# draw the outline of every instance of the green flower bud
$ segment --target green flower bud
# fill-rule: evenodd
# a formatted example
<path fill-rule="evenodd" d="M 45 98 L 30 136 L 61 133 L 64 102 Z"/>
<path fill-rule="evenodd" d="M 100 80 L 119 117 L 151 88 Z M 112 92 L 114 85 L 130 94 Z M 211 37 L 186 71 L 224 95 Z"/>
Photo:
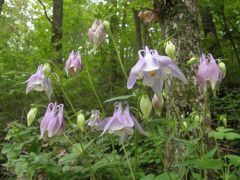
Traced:
<path fill-rule="evenodd" d="M 168 41 L 167 43 L 166 41 L 165 51 L 166 53 L 171 59 L 176 60 L 176 49 L 174 44 L 170 41 Z"/>
<path fill-rule="evenodd" d="M 226 115 L 221 115 L 220 117 L 220 121 L 222 121 L 222 122 L 225 127 L 227 127 L 227 120 Z"/>
<path fill-rule="evenodd" d="M 198 59 L 199 58 L 195 56 L 193 57 L 189 60 L 187 62 L 188 65 L 191 65 L 197 63 Z"/>
<path fill-rule="evenodd" d="M 224 77 L 226 76 L 226 66 L 224 62 L 220 61 L 220 63 L 218 65 L 222 72 Z"/>
<path fill-rule="evenodd" d="M 106 29 L 110 29 L 110 22 L 108 21 L 103 21 L 103 23 Z"/>
<path fill-rule="evenodd" d="M 187 122 L 185 120 L 183 123 L 184 128 L 187 130 L 188 126 Z"/>
<path fill-rule="evenodd" d="M 45 63 L 42 70 L 43 73 L 46 78 L 50 75 L 51 71 L 51 68 L 49 63 Z"/>
<path fill-rule="evenodd" d="M 143 115 L 146 119 L 148 119 L 150 114 L 152 110 L 152 103 L 148 96 L 149 95 L 144 95 L 141 97 L 140 104 L 140 109 Z"/>
<path fill-rule="evenodd" d="M 79 111 L 79 112 L 77 116 L 77 126 L 81 129 L 82 133 L 85 129 L 85 117 L 83 111 Z"/>
<path fill-rule="evenodd" d="M 152 99 L 152 104 L 155 110 L 155 112 L 159 114 L 160 113 L 161 113 L 164 103 L 164 100 L 162 94 L 159 96 L 158 97 L 155 93 L 154 96 Z"/>
<path fill-rule="evenodd" d="M 33 107 L 35 108 L 31 108 L 27 115 L 27 125 L 30 126 L 33 122 L 34 121 L 38 110 L 37 107 Z"/>

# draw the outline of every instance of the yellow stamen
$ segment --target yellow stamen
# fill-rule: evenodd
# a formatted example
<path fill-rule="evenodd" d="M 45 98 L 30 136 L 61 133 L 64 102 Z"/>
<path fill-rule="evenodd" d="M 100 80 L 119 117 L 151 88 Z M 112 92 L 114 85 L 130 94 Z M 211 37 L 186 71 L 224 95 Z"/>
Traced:
<path fill-rule="evenodd" d="M 152 77 L 156 76 L 156 71 L 151 71 L 150 70 L 149 75 Z"/>

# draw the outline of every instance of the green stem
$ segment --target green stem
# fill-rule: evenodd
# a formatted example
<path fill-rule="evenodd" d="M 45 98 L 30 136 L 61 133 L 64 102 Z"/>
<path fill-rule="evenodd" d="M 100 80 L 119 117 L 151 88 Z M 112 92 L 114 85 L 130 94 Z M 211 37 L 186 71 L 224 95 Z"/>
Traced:
<path fill-rule="evenodd" d="M 214 137 L 215 145 L 217 149 L 218 158 L 221 159 L 219 148 L 218 144 L 216 139 Z M 225 170 L 224 170 L 222 166 L 221 170 L 223 175 L 223 179 L 225 180 L 226 178 Z"/>
<path fill-rule="evenodd" d="M 202 153 L 205 154 L 204 139 L 205 132 L 210 128 L 210 124 L 209 124 L 210 119 L 209 104 L 209 95 L 207 90 L 203 92 L 204 100 L 203 118 L 203 124 L 201 128 L 200 126 L 201 139 L 202 149 Z M 205 179 L 207 179 L 207 172 L 205 169 L 204 172 Z"/>
<path fill-rule="evenodd" d="M 135 146 L 135 166 L 134 169 L 135 167 L 135 172 L 137 172 L 138 166 L 138 156 L 137 149 L 138 139 L 136 131 L 136 129 L 134 133 L 135 139 L 135 144 L 134 142 Z"/>
<path fill-rule="evenodd" d="M 204 97 L 204 107 L 203 118 L 204 124 L 203 125 L 208 127 L 209 125 L 209 98 L 208 91 L 204 91 L 203 95 Z"/>
<path fill-rule="evenodd" d="M 58 75 L 54 74 L 53 75 L 55 79 L 58 84 L 58 85 L 63 93 L 64 96 L 71 107 L 74 113 L 77 114 L 76 110 L 75 109 L 68 96 L 65 91 L 61 85 L 59 80 L 56 76 Z"/>
<path fill-rule="evenodd" d="M 201 128 L 198 129 L 200 129 L 201 139 L 202 155 L 206 154 L 205 153 L 205 150 L 203 138 L 204 138 L 204 136 Z M 204 171 L 203 169 L 205 180 L 207 180 L 207 172 L 204 168 Z"/>
<path fill-rule="evenodd" d="M 102 109 L 103 114 L 104 113 L 104 109 L 99 97 L 95 88 L 93 84 L 91 76 L 88 69 L 87 65 L 86 64 L 86 69 L 89 81 L 92 89 L 96 97 L 101 109 Z"/>
<path fill-rule="evenodd" d="M 81 150 L 76 146 L 72 143 L 72 142 L 67 136 L 64 132 L 63 134 L 68 143 L 72 146 L 81 154 L 83 154 L 84 158 L 85 158 L 90 170 L 92 178 L 94 179 L 92 180 L 96 180 L 96 178 L 92 169 L 92 167 L 88 160 L 87 156 L 86 158 L 86 153 L 83 146 L 81 141 L 80 140 L 80 145 L 82 150 Z"/>
<path fill-rule="evenodd" d="M 110 136 L 112 148 L 112 151 L 115 161 L 117 161 L 116 154 L 115 155 L 115 150 L 112 138 L 112 136 Z M 117 162 L 117 171 L 118 179 L 121 180 L 121 172 L 119 164 Z"/>
<path fill-rule="evenodd" d="M 128 156 L 124 145 L 122 142 L 122 145 L 126 159 L 127 159 L 127 161 L 131 174 L 133 180 L 135 180 L 135 177 L 133 172 L 132 169 Z"/>
<path fill-rule="evenodd" d="M 109 27 L 106 27 L 107 30 L 110 37 L 112 41 L 117 54 L 118 60 L 120 64 L 122 72 L 123 72 L 125 78 L 128 79 L 128 76 L 123 65 L 122 58 L 121 60 L 120 52 L 117 45 L 114 37 Z"/>

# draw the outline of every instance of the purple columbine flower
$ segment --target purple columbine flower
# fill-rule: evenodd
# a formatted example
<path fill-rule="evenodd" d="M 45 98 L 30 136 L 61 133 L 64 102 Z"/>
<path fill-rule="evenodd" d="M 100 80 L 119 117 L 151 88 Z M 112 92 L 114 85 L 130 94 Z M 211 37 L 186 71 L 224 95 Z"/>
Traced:
<path fill-rule="evenodd" d="M 96 50 L 101 43 L 105 40 L 106 36 L 106 30 L 102 21 L 100 20 L 95 20 L 95 21 L 91 27 L 88 32 L 88 36 L 89 40 L 93 45 L 93 49 Z"/>
<path fill-rule="evenodd" d="M 77 71 L 81 71 L 83 68 L 82 62 L 81 60 L 81 56 L 79 51 L 75 54 L 73 50 L 72 51 L 70 54 L 68 59 L 65 64 L 65 70 L 68 76 L 69 75 L 74 75 Z"/>
<path fill-rule="evenodd" d="M 92 110 L 92 114 L 89 120 L 88 125 L 89 126 L 93 129 L 102 130 L 103 130 L 105 125 L 106 125 L 106 121 L 101 120 L 100 115 L 100 114 L 99 110 Z"/>
<path fill-rule="evenodd" d="M 135 64 L 131 70 L 130 75 L 128 79 L 127 85 L 128 89 L 131 89 L 134 85 L 137 79 L 142 79 L 143 77 L 143 84 L 152 88 L 152 89 L 157 96 L 160 96 L 161 91 L 163 86 L 163 82 L 167 79 L 169 74 L 172 74 L 172 76 L 176 77 L 186 83 L 188 83 L 187 82 L 186 78 L 182 72 L 174 62 L 167 56 L 162 56 L 158 54 L 156 50 L 150 50 L 146 45 L 145 50 L 139 50 L 138 55 L 139 53 L 139 59 L 137 63 Z"/>
<path fill-rule="evenodd" d="M 32 90 L 41 91 L 45 91 L 48 97 L 50 98 L 52 93 L 52 89 L 51 82 L 50 78 L 46 78 L 42 70 L 43 70 L 43 65 L 39 65 L 36 73 L 30 76 L 30 78 L 26 81 L 27 83 L 26 94 L 27 94 Z"/>
<path fill-rule="evenodd" d="M 63 111 L 64 111 L 64 106 L 63 104 L 57 105 L 56 101 L 54 104 L 52 103 L 49 104 L 46 112 L 41 122 L 40 127 L 41 134 L 41 138 L 47 137 L 51 137 L 55 135 L 56 134 L 61 134 L 63 131 L 65 127 Z"/>
<path fill-rule="evenodd" d="M 212 55 L 213 54 L 208 54 L 207 58 L 203 53 L 200 59 L 200 63 L 198 71 L 198 75 L 197 76 L 198 82 L 201 88 L 205 91 L 207 90 L 207 83 L 209 80 L 212 88 L 213 89 L 215 89 L 216 84 L 218 81 L 222 81 L 223 77 L 223 75 L 215 60 Z"/>
<path fill-rule="evenodd" d="M 117 103 L 116 103 L 114 107 L 114 113 L 112 117 L 107 118 L 104 120 L 106 124 L 101 135 L 108 131 L 111 135 L 112 133 L 117 135 L 120 136 L 120 141 L 124 141 L 128 135 L 134 134 L 133 133 L 133 128 L 136 128 L 140 133 L 145 134 L 144 130 L 143 129 L 136 119 L 130 112 L 129 107 L 129 105 L 126 101 L 125 104 L 125 110 L 123 107 L 121 102 Z"/>

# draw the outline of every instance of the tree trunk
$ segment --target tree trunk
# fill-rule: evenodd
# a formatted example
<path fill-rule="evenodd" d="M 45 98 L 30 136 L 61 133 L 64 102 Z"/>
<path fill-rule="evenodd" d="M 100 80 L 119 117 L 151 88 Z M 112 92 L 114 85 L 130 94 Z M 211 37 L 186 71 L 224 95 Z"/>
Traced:
<path fill-rule="evenodd" d="M 161 29 L 165 38 L 166 39 L 172 36 L 171 41 L 175 44 L 176 48 L 177 56 L 176 62 L 180 67 L 182 69 L 188 80 L 188 85 L 174 79 L 171 83 L 169 88 L 175 90 L 170 92 L 170 99 L 172 100 L 172 96 L 174 96 L 175 103 L 180 110 L 185 114 L 187 114 L 192 111 L 192 107 L 196 106 L 199 107 L 199 101 L 202 100 L 198 92 L 196 80 L 197 65 L 187 65 L 187 61 L 196 55 L 200 55 L 200 42 L 198 26 L 198 22 L 197 9 L 195 0 L 181 0 L 161 1 L 155 0 L 154 5 L 154 10 L 159 13 Z M 169 107 L 170 112 L 173 107 Z"/>
<path fill-rule="evenodd" d="M 132 9 L 135 23 L 136 38 L 138 50 L 141 50 L 142 48 L 142 44 L 141 31 L 140 18 L 139 20 L 138 14 L 139 12 L 135 9 L 134 8 Z"/>
<path fill-rule="evenodd" d="M 160 23 L 163 31 L 166 38 L 173 35 L 173 39 L 172 40 L 176 46 L 178 54 L 178 62 L 182 63 L 186 63 L 186 59 L 187 60 L 195 55 L 200 53 L 200 46 L 198 26 L 196 4 L 195 0 L 173 0 L 169 1 L 162 1 L 158 3 L 157 9 L 159 13 L 160 19 Z M 156 4 L 155 7 L 156 9 Z"/>
<path fill-rule="evenodd" d="M 0 14 L 1 14 L 4 3 L 4 0 L 0 0 Z"/>
<path fill-rule="evenodd" d="M 220 43 L 218 38 L 216 29 L 215 25 L 213 21 L 213 17 L 210 9 L 206 4 L 204 7 L 200 8 L 200 12 L 201 18 L 202 23 L 205 37 L 206 39 L 206 43 L 203 45 L 206 46 L 210 53 L 212 53 L 214 57 L 220 57 L 221 55 L 221 48 Z"/>
<path fill-rule="evenodd" d="M 53 34 L 51 38 L 51 42 L 53 45 L 54 49 L 57 53 L 58 54 L 57 58 L 57 62 L 60 63 L 62 62 L 62 45 L 61 41 L 62 37 L 62 29 L 63 11 L 63 0 L 53 0 L 53 9 L 52 26 L 52 32 Z"/>
<path fill-rule="evenodd" d="M 186 62 L 194 56 L 200 54 L 200 41 L 198 27 L 198 22 L 197 9 L 195 0 L 174 0 L 168 1 L 164 0 L 154 0 L 153 8 L 155 12 L 159 12 L 161 30 L 165 39 L 172 37 L 171 40 L 176 47 L 177 57 L 176 62 L 182 70 L 186 76 L 189 84 L 185 84 L 179 81 L 174 78 L 165 82 L 165 91 L 167 95 L 165 102 L 167 119 L 173 119 L 177 118 L 175 136 L 182 136 L 180 129 L 180 121 L 182 120 L 181 115 L 188 116 L 192 111 L 192 107 L 199 107 L 199 109 L 202 109 L 201 103 L 203 98 L 200 95 L 197 88 L 196 79 L 197 65 L 187 65 Z M 180 144 L 172 143 L 171 139 L 166 141 L 166 147 L 165 165 L 167 169 L 172 169 L 171 164 L 177 163 L 181 158 L 181 154 L 186 150 Z M 168 129 L 169 133 L 171 133 L 172 129 Z"/>

